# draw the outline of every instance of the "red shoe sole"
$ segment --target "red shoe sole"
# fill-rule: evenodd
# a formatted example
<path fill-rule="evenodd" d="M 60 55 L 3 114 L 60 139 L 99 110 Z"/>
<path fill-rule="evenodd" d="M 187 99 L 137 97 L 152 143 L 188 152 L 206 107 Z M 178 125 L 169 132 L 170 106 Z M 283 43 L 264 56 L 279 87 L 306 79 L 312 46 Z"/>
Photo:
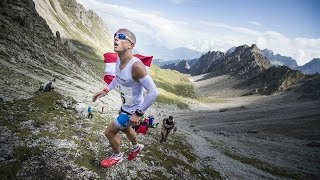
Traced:
<path fill-rule="evenodd" d="M 141 152 L 139 151 L 137 152 L 133 152 L 129 154 L 128 159 L 130 161 L 137 157 L 137 155 Z"/>
<path fill-rule="evenodd" d="M 117 160 L 119 161 L 114 160 L 110 160 L 104 159 L 100 161 L 100 166 L 103 167 L 110 167 L 116 165 L 122 161 L 123 160 Z"/>

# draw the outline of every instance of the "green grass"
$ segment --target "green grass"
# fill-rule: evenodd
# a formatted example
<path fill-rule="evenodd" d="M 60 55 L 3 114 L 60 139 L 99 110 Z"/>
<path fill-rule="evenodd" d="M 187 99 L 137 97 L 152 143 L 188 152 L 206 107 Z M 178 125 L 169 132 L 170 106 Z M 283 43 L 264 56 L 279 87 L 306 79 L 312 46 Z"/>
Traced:
<path fill-rule="evenodd" d="M 71 155 L 77 152 L 80 152 L 79 156 L 69 159 L 79 166 L 85 167 L 91 171 L 97 173 L 100 178 L 105 176 L 106 169 L 99 167 L 99 160 L 104 157 L 106 152 L 105 147 L 97 138 L 97 132 L 103 133 L 105 126 L 112 118 L 111 116 L 101 116 L 98 112 L 94 112 L 95 114 L 94 118 L 91 122 L 86 119 L 76 119 L 76 115 L 73 111 L 56 108 L 56 101 L 67 98 L 54 91 L 39 94 L 29 99 L 6 102 L 4 106 L 5 111 L 0 112 L 1 116 L 6 117 L 4 120 L 0 121 L 0 125 L 9 128 L 15 135 L 21 139 L 38 139 L 42 137 L 46 137 L 53 140 L 60 139 L 70 140 L 78 145 L 77 150 L 62 148 L 56 150 Z M 161 166 L 167 169 L 172 174 L 178 173 L 174 168 L 178 167 L 183 170 L 188 172 L 194 177 L 201 179 L 219 179 L 220 175 L 208 167 L 201 168 L 197 169 L 192 165 L 199 160 L 194 153 L 192 147 L 183 139 L 187 138 L 180 135 L 169 136 L 169 142 L 162 144 L 161 147 L 174 152 L 174 156 L 167 154 L 161 150 L 159 146 L 155 146 L 155 143 L 146 144 L 146 149 L 145 156 L 141 157 L 147 164 L 149 159 L 157 163 L 157 166 Z M 1 174 L 7 174 L 3 179 L 15 179 L 15 174 L 20 170 L 22 162 L 36 156 L 42 152 L 40 148 L 19 147 L 14 150 L 15 160 L 7 163 L 1 167 Z M 35 128 L 40 128 L 39 134 L 32 134 L 29 128 L 21 129 L 19 123 L 30 119 Z M 154 179 L 161 179 L 165 178 L 158 169 L 150 176 Z M 130 143 L 125 137 L 122 142 L 127 144 L 127 146 L 122 146 L 122 151 L 125 152 L 129 151 Z M 49 124 L 55 126 L 56 130 L 53 132 L 41 128 Z M 9 118 L 10 114 L 9 112 L 14 109 L 19 109 L 15 112 L 13 119 Z M 98 147 L 98 152 L 89 148 L 92 145 Z M 155 134 L 150 131 L 151 137 Z M 82 137 L 74 139 L 73 137 L 78 137 Z"/>
<path fill-rule="evenodd" d="M 196 95 L 194 91 L 194 87 L 186 75 L 180 73 L 176 71 L 166 69 L 162 69 L 156 66 L 152 66 L 150 70 L 150 74 L 152 77 L 158 89 L 159 93 L 158 98 L 157 96 L 156 102 L 167 104 L 173 104 L 182 109 L 188 109 L 190 104 L 199 103 L 219 103 L 224 101 L 221 99 L 204 96 L 200 96 Z"/>
<path fill-rule="evenodd" d="M 87 168 L 92 171 L 97 173 L 100 177 L 104 177 L 104 173 L 105 173 L 104 169 L 101 168 L 99 164 L 96 160 L 96 155 L 88 150 L 86 150 L 82 149 L 81 151 L 82 153 L 80 157 L 76 159 L 75 158 L 75 163 L 79 165 Z"/>
<path fill-rule="evenodd" d="M 19 147 L 15 147 L 13 150 L 13 155 L 15 158 L 15 160 L 10 162 L 6 165 L 4 166 L 0 166 L 0 179 L 16 179 L 16 175 L 20 169 L 23 162 L 34 156 L 37 156 L 42 154 L 42 151 L 40 147 L 29 147 L 21 146 Z"/>
<path fill-rule="evenodd" d="M 36 139 L 43 137 L 46 137 L 52 139 L 64 139 L 68 140 L 72 139 L 72 136 L 78 136 L 77 133 L 82 131 L 85 136 L 82 140 L 75 141 L 80 151 L 80 157 L 74 160 L 79 166 L 83 166 L 103 177 L 103 170 L 100 168 L 96 159 L 99 156 L 87 148 L 89 142 L 97 144 L 95 131 L 90 131 L 86 132 L 84 128 L 93 126 L 97 130 L 102 131 L 105 127 L 105 120 L 97 112 L 94 120 L 98 123 L 93 125 L 85 120 L 81 124 L 82 129 L 77 128 L 76 125 L 79 121 L 76 117 L 75 112 L 60 108 L 56 109 L 55 107 L 56 101 L 67 98 L 57 92 L 53 91 L 51 92 L 41 93 L 29 99 L 18 100 L 10 102 L 6 102 L 4 106 L 5 111 L 1 111 L 0 115 L 7 118 L 0 121 L 0 125 L 6 127 L 19 138 L 23 139 L 27 138 Z M 42 151 L 37 147 L 25 147 L 21 146 L 21 147 L 14 148 L 13 153 L 15 160 L 0 167 L 1 179 L 15 179 L 15 176 L 21 167 L 22 162 L 34 156 L 41 154 Z M 57 129 L 53 132 L 46 130 L 40 130 L 40 134 L 33 135 L 29 129 L 24 129 L 19 126 L 19 123 L 28 120 L 32 120 L 32 124 L 37 128 L 39 128 L 53 122 Z M 75 153 L 73 149 L 67 149 L 63 148 L 58 150 L 67 153 Z M 16 109 L 20 111 L 15 111 L 13 119 L 9 119 L 10 111 Z M 102 148 L 101 148 L 100 154 L 104 152 Z M 3 173 L 5 176 L 1 177 Z"/>
<path fill-rule="evenodd" d="M 173 93 L 179 96 L 186 97 L 194 97 L 194 88 L 191 83 L 189 79 L 183 74 L 180 73 L 176 71 L 166 69 L 162 69 L 156 66 L 151 66 L 150 70 L 150 74 L 155 82 L 155 83 L 157 87 L 165 90 L 168 92 Z"/>
<path fill-rule="evenodd" d="M 161 166 L 165 167 L 166 173 L 174 175 L 179 173 L 174 169 L 178 167 L 185 171 L 190 172 L 190 175 L 197 179 L 222 179 L 221 175 L 218 172 L 207 167 L 200 169 L 195 168 L 192 164 L 196 162 L 198 158 L 193 152 L 192 146 L 185 141 L 185 137 L 181 135 L 176 134 L 169 136 L 167 142 L 160 144 L 162 145 L 157 146 L 153 144 L 145 146 L 147 151 L 144 151 L 145 156 L 141 158 L 145 161 L 146 160 L 156 162 Z M 152 176 L 149 178 L 156 179 L 169 179 L 160 171 L 154 171 L 156 172 L 151 172 Z M 179 154 L 183 156 L 187 159 L 182 161 L 177 155 Z M 161 149 L 165 149 L 171 153 L 169 154 Z M 153 137 L 156 134 L 152 134 Z M 176 155 L 172 156 L 172 153 Z M 180 177 L 175 177 L 178 178 Z"/>
<path fill-rule="evenodd" d="M 182 109 L 186 109 L 189 108 L 188 101 L 187 103 L 188 99 L 187 98 L 183 98 L 178 96 L 177 95 L 166 91 L 162 89 L 158 88 L 159 95 L 157 96 L 156 101 L 157 102 L 167 104 L 174 104 L 178 106 L 178 107 Z"/>
<path fill-rule="evenodd" d="M 0 77 L 2 78 L 1 82 L 3 83 L 2 85 L 10 87 L 19 86 L 21 86 L 30 88 L 34 89 L 38 89 L 40 87 L 37 85 L 43 84 L 38 81 L 34 79 L 29 77 L 22 73 L 18 73 L 15 71 L 1 64 L 0 65 L 0 69 L 1 69 L 0 73 Z M 39 70 L 39 69 L 35 67 L 33 70 Z"/>
<path fill-rule="evenodd" d="M 214 178 L 212 179 L 223 179 L 219 172 L 212 169 L 208 166 L 207 166 L 202 170 L 208 177 L 212 177 L 208 179 Z"/>
<path fill-rule="evenodd" d="M 192 149 L 190 145 L 185 143 L 182 143 L 185 141 L 186 137 L 178 136 L 180 135 L 175 135 L 175 137 L 172 144 L 170 143 L 165 143 L 164 145 L 166 148 L 175 150 L 180 151 L 181 154 L 186 157 L 188 162 L 191 163 L 195 162 L 197 159 L 197 157 L 192 153 Z"/>
<path fill-rule="evenodd" d="M 190 107 L 189 106 L 188 104 L 193 100 L 191 99 L 195 98 L 194 89 L 191 83 L 188 78 L 184 75 L 176 71 L 162 69 L 156 66 L 151 66 L 149 73 L 153 79 L 158 89 L 159 93 L 158 98 L 157 96 L 156 102 L 168 104 L 174 104 L 178 107 L 182 109 L 186 109 Z"/>

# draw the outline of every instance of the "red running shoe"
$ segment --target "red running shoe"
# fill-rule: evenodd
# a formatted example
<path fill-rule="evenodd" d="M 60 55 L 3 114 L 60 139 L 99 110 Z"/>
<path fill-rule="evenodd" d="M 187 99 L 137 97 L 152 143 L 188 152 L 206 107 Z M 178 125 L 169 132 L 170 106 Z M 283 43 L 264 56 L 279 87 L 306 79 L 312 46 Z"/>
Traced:
<path fill-rule="evenodd" d="M 123 154 L 121 153 L 120 155 L 116 155 L 112 154 L 109 158 L 108 156 L 107 158 L 100 161 L 100 166 L 103 167 L 110 167 L 119 163 L 123 160 Z"/>
<path fill-rule="evenodd" d="M 138 146 L 136 148 L 132 149 L 131 153 L 129 154 L 128 159 L 130 161 L 134 159 L 135 157 L 136 159 L 136 157 L 144 147 L 144 145 L 142 144 L 138 144 Z"/>

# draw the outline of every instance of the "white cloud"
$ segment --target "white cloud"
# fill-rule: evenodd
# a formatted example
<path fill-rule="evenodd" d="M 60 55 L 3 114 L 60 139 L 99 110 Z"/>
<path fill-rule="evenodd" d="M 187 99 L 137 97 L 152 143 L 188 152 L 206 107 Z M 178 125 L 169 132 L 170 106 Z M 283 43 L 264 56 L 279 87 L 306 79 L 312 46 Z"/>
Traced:
<path fill-rule="evenodd" d="M 178 5 L 183 3 L 187 1 L 188 0 L 169 0 L 169 2 L 173 3 Z"/>
<path fill-rule="evenodd" d="M 261 49 L 267 48 L 279 54 L 292 57 L 297 60 L 298 65 L 302 65 L 307 62 L 316 57 L 320 57 L 320 39 L 294 38 L 289 38 L 282 34 L 274 31 L 259 31 L 243 27 L 238 27 L 218 22 L 191 20 L 187 22 L 170 19 L 163 16 L 161 12 L 157 11 L 140 11 L 130 8 L 122 6 L 104 3 L 97 0 L 78 0 L 79 3 L 83 4 L 86 8 L 94 10 L 99 16 L 103 18 L 105 22 L 113 32 L 120 28 L 127 28 L 133 31 L 137 36 L 137 50 L 142 50 L 151 44 L 164 46 L 168 48 L 185 47 L 202 51 L 215 50 L 225 51 L 232 47 L 245 44 L 250 45 L 254 43 Z"/>
<path fill-rule="evenodd" d="M 261 26 L 262 24 L 258 22 L 254 21 L 247 21 L 250 23 L 257 26 Z"/>

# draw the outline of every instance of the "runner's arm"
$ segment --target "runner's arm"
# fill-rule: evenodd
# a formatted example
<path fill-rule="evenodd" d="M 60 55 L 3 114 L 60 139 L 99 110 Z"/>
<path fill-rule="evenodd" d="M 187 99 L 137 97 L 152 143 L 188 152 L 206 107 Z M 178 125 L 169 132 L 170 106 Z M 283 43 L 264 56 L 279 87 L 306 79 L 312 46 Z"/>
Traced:
<path fill-rule="evenodd" d="M 118 83 L 116 79 L 117 78 L 113 78 L 113 79 L 109 85 L 102 90 L 96 93 L 93 97 L 92 101 L 94 102 L 99 98 L 104 96 L 108 94 L 109 92 L 110 91 L 116 87 Z"/>
<path fill-rule="evenodd" d="M 153 102 L 156 98 L 158 95 L 158 91 L 153 80 L 152 79 L 149 75 L 146 76 L 138 80 L 142 85 L 148 92 L 148 93 L 144 99 L 143 103 L 141 107 L 142 112 L 144 112 L 151 106 Z"/>
<path fill-rule="evenodd" d="M 115 76 L 109 85 L 107 85 L 106 89 L 107 87 L 108 91 L 110 91 L 115 88 L 118 84 L 118 80 L 117 82 L 116 78 Z"/>
<path fill-rule="evenodd" d="M 141 84 L 148 92 L 147 96 L 144 99 L 144 101 L 141 107 L 140 108 L 142 111 L 143 114 L 152 104 L 158 95 L 158 91 L 153 80 L 152 79 L 147 73 L 146 69 L 144 65 L 141 61 L 137 61 L 139 62 L 134 63 L 132 67 L 132 75 L 133 79 L 141 83 Z"/>

